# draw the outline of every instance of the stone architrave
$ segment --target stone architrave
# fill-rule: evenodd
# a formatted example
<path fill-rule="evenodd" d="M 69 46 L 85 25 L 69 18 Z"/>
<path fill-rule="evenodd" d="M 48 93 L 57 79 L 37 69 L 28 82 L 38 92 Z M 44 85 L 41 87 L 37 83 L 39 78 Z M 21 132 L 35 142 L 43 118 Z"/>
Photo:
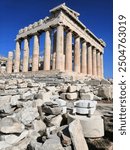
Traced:
<path fill-rule="evenodd" d="M 97 74 L 100 79 L 101 71 L 101 65 L 100 60 L 101 62 L 100 57 L 100 51 L 98 51 L 97 54 Z"/>
<path fill-rule="evenodd" d="M 37 34 L 34 35 L 34 40 L 33 53 L 32 67 L 32 71 L 38 71 L 39 67 L 39 35 Z"/>
<path fill-rule="evenodd" d="M 66 66 L 66 71 L 72 71 L 72 31 L 68 31 L 66 35 L 66 58 L 65 56 L 66 60 L 65 59 Z"/>
<path fill-rule="evenodd" d="M 63 27 L 64 26 L 60 25 L 57 27 L 57 31 L 56 46 L 56 69 L 58 70 L 62 70 L 63 68 L 62 69 L 63 65 L 62 67 L 63 63 L 62 60 L 63 62 L 63 57 L 61 56 L 63 56 L 64 42 L 64 34 Z"/>
<path fill-rule="evenodd" d="M 89 43 L 88 48 L 88 74 L 91 75 L 92 75 L 92 47 Z"/>
<path fill-rule="evenodd" d="M 14 67 L 14 72 L 19 72 L 20 68 L 20 41 L 18 40 L 17 39 L 16 44 L 15 56 L 15 60 L 14 64 L 15 62 Z"/>
<path fill-rule="evenodd" d="M 7 73 L 12 73 L 13 65 L 13 52 L 9 51 L 8 54 L 7 68 Z"/>
<path fill-rule="evenodd" d="M 50 31 L 48 30 L 46 30 L 45 35 L 45 47 L 44 60 L 44 70 L 50 70 L 50 65 L 51 51 L 51 40 Z"/>
<path fill-rule="evenodd" d="M 93 52 L 92 63 L 93 61 L 92 66 L 92 74 L 95 76 L 97 76 L 97 65 L 96 61 L 97 63 L 96 56 L 96 48 L 93 48 Z"/>
<path fill-rule="evenodd" d="M 86 62 L 87 60 L 86 55 L 86 51 L 87 47 L 86 46 L 86 42 L 84 40 L 82 43 L 82 66 L 81 70 L 82 68 L 82 73 L 86 74 L 86 67 L 87 69 L 86 64 L 87 66 Z"/>
<path fill-rule="evenodd" d="M 29 56 L 29 39 L 26 37 L 25 36 L 24 43 L 24 48 L 23 61 L 23 72 L 28 72 Z"/>
<path fill-rule="evenodd" d="M 76 37 L 75 40 L 75 45 L 74 58 L 74 71 L 78 73 L 80 73 L 80 37 Z"/>

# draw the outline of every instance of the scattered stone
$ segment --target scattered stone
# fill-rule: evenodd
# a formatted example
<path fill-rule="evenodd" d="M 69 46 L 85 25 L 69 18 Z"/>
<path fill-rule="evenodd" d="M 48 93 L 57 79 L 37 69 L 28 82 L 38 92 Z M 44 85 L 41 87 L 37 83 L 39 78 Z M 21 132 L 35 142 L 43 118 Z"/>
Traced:
<path fill-rule="evenodd" d="M 34 130 L 38 132 L 41 131 L 45 131 L 46 127 L 45 123 L 41 120 L 34 120 L 32 123 Z"/>
<path fill-rule="evenodd" d="M 94 94 L 91 92 L 87 93 L 80 93 L 80 96 L 81 100 L 85 100 L 83 99 L 88 100 L 93 100 L 94 98 Z"/>
<path fill-rule="evenodd" d="M 22 94 L 20 97 L 21 100 L 33 100 L 34 99 L 34 95 L 35 94 L 31 93 L 31 91 L 27 91 L 27 92 Z"/>
<path fill-rule="evenodd" d="M 101 97 L 103 98 L 101 99 L 111 99 L 112 101 L 113 97 L 113 86 L 111 85 L 107 86 L 109 85 L 104 85 L 98 89 L 98 96 Z"/>
<path fill-rule="evenodd" d="M 73 93 L 71 92 L 76 92 L 77 90 L 77 86 L 69 86 L 67 90 L 68 92 Z"/>
<path fill-rule="evenodd" d="M 61 114 L 62 110 L 62 108 L 58 106 L 59 105 L 53 102 L 48 103 L 50 102 L 47 103 L 47 101 L 43 106 L 43 112 L 47 113 L 45 114 L 56 115 Z"/>
<path fill-rule="evenodd" d="M 59 115 L 57 116 L 53 118 L 52 117 L 51 124 L 52 125 L 53 125 L 57 127 L 57 128 L 60 127 L 61 121 L 62 121 L 62 117 L 63 116 Z"/>
<path fill-rule="evenodd" d="M 88 147 L 86 141 L 85 141 L 82 129 L 82 127 L 79 120 L 75 120 L 69 124 L 69 130 L 72 141 L 74 148 L 74 150 L 88 150 Z"/>
<path fill-rule="evenodd" d="M 67 99 L 72 100 L 74 100 L 78 98 L 78 93 L 77 92 L 75 93 L 67 93 L 66 95 Z"/>
<path fill-rule="evenodd" d="M 27 125 L 32 122 L 35 118 L 37 118 L 39 115 L 37 108 L 28 107 L 30 108 L 25 108 L 21 110 L 18 114 L 18 116 L 19 120 L 23 122 L 23 124 Z"/>
<path fill-rule="evenodd" d="M 6 133 L 21 133 L 24 129 L 25 128 L 23 124 L 19 122 L 14 118 L 9 117 L 5 117 L 7 118 L 2 118 L 4 119 L 0 120 L 0 132 L 8 134 Z"/>

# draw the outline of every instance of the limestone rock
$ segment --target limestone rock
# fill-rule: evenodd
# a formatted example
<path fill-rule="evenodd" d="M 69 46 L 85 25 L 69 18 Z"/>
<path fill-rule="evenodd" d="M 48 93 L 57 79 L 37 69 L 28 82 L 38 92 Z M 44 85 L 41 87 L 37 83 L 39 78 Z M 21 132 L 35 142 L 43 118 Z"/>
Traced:
<path fill-rule="evenodd" d="M 30 107 L 28 108 L 23 108 L 18 114 L 18 116 L 19 120 L 23 122 L 23 124 L 27 125 L 33 121 L 33 120 L 39 116 L 39 114 L 37 108 Z"/>
<path fill-rule="evenodd" d="M 75 120 L 69 124 L 69 130 L 72 141 L 74 148 L 74 150 L 88 150 L 88 147 L 86 141 L 85 141 L 82 129 L 82 127 L 79 120 L 75 119 L 77 120 Z"/>
<path fill-rule="evenodd" d="M 9 147 L 13 146 L 12 145 L 7 143 L 4 141 L 0 141 L 0 150 L 4 150 Z"/>
<path fill-rule="evenodd" d="M 94 98 L 94 94 L 91 92 L 87 93 L 80 93 L 80 98 L 83 100 L 93 100 Z"/>
<path fill-rule="evenodd" d="M 103 98 L 104 99 L 113 99 L 113 86 L 111 85 L 103 85 L 103 86 L 99 88 L 98 92 L 98 96 Z"/>
<path fill-rule="evenodd" d="M 50 92 L 45 92 L 43 91 L 42 93 L 42 91 L 38 93 L 37 97 L 38 99 L 42 99 L 44 101 L 42 102 L 46 102 L 50 101 L 50 99 L 52 95 L 52 93 Z"/>
<path fill-rule="evenodd" d="M 84 86 L 80 89 L 80 93 L 85 93 L 90 92 L 90 90 L 89 86 Z"/>
<path fill-rule="evenodd" d="M 20 135 L 21 136 L 17 136 L 13 134 L 7 135 L 5 135 L 5 142 L 9 144 L 15 144 L 22 140 L 23 139 L 28 135 L 28 131 L 27 130 L 23 131 Z"/>
<path fill-rule="evenodd" d="M 78 98 L 78 93 L 76 92 L 74 93 L 67 93 L 66 95 L 67 99 L 72 100 L 74 100 Z"/>
<path fill-rule="evenodd" d="M 40 131 L 45 131 L 46 127 L 45 123 L 41 120 L 34 120 L 32 123 L 35 131 L 39 132 Z"/>
<path fill-rule="evenodd" d="M 44 144 L 42 146 L 42 150 L 64 150 L 64 149 L 61 144 L 60 141 L 61 140 L 56 138 L 54 139 L 50 139 L 46 140 Z"/>
<path fill-rule="evenodd" d="M 9 117 L 5 117 L 7 118 L 2 118 L 4 119 L 0 120 L 0 131 L 3 133 L 21 133 L 24 129 L 25 128 L 23 124 L 17 121 L 16 120 L 16 119 Z"/>
<path fill-rule="evenodd" d="M 25 100 L 33 100 L 34 99 L 34 95 L 31 91 L 27 91 L 27 92 L 22 94 L 20 97 L 20 99 Z"/>
<path fill-rule="evenodd" d="M 57 105 L 59 104 L 52 102 L 47 102 L 49 103 L 46 102 L 43 106 L 43 112 L 47 113 L 45 114 L 56 115 L 61 114 L 62 110 L 62 108 Z"/>
<path fill-rule="evenodd" d="M 53 118 L 52 117 L 51 124 L 52 125 L 53 125 L 57 127 L 61 127 L 60 126 L 62 120 L 62 116 L 60 115 L 57 116 Z"/>
<path fill-rule="evenodd" d="M 69 86 L 68 88 L 68 92 L 73 93 L 71 92 L 76 92 L 77 90 L 77 86 Z"/>

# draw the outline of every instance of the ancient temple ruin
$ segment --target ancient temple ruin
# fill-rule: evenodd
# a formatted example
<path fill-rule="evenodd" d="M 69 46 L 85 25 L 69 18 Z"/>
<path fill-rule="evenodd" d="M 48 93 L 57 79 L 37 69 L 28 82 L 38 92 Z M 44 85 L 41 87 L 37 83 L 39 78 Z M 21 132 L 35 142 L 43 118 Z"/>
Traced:
<path fill-rule="evenodd" d="M 31 38 L 34 38 L 33 45 L 32 68 L 31 71 L 39 71 L 39 58 L 40 44 L 44 43 L 39 43 L 40 35 L 45 31 L 44 55 L 43 60 L 43 66 L 42 70 L 58 70 L 64 72 L 74 72 L 92 76 L 100 78 L 103 78 L 104 74 L 103 69 L 103 58 L 105 43 L 102 39 L 97 38 L 78 18 L 80 14 L 73 10 L 67 7 L 64 3 L 50 10 L 50 16 L 39 20 L 39 21 L 29 25 L 29 26 L 19 30 L 19 32 L 16 38 L 16 46 L 15 55 L 13 61 L 13 53 L 9 52 L 7 66 L 7 73 L 18 72 L 29 72 L 29 55 L 30 45 L 29 43 Z M 22 66 L 22 70 L 20 70 L 21 62 L 20 54 L 22 50 L 21 51 L 21 47 L 22 41 L 24 45 L 23 52 Z"/>

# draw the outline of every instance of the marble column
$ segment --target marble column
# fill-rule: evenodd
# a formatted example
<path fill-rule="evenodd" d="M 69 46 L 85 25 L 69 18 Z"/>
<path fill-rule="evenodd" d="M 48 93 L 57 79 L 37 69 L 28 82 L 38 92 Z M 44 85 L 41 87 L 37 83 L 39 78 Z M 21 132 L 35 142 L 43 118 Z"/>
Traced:
<path fill-rule="evenodd" d="M 63 70 L 64 69 L 63 66 L 63 57 L 64 43 L 64 30 L 62 25 L 60 25 L 57 27 L 57 31 L 56 46 L 56 69 L 59 70 Z"/>
<path fill-rule="evenodd" d="M 75 44 L 74 57 L 74 71 L 78 73 L 80 73 L 80 39 L 81 38 L 77 37 L 75 39 Z"/>
<path fill-rule="evenodd" d="M 101 73 L 101 65 L 100 61 L 101 61 L 100 55 L 100 51 L 98 51 L 97 54 L 97 75 L 100 79 Z"/>
<path fill-rule="evenodd" d="M 72 71 L 72 31 L 68 31 L 66 35 L 66 44 L 65 57 L 65 67 L 67 71 Z"/>
<path fill-rule="evenodd" d="M 104 73 L 103 60 L 103 53 L 100 53 L 100 61 L 101 65 L 100 63 L 101 67 L 101 76 L 100 74 L 101 78 L 104 78 Z"/>
<path fill-rule="evenodd" d="M 15 59 L 14 64 L 15 62 L 14 67 L 14 72 L 19 72 L 20 70 L 20 41 L 18 40 L 17 39 L 16 44 L 15 57 Z"/>
<path fill-rule="evenodd" d="M 45 35 L 45 45 L 44 58 L 44 70 L 50 70 L 50 65 L 51 51 L 51 42 L 50 31 L 48 30 L 46 30 Z"/>
<path fill-rule="evenodd" d="M 13 52 L 9 51 L 8 54 L 7 67 L 7 73 L 12 73 L 13 65 Z"/>
<path fill-rule="evenodd" d="M 96 52 L 96 48 L 94 46 L 93 51 L 92 64 L 92 73 L 96 78 L 97 74 L 97 65 Z"/>
<path fill-rule="evenodd" d="M 56 37 L 57 33 L 58 32 L 54 31 L 53 36 L 53 48 L 52 61 L 52 70 L 55 70 L 56 68 Z"/>
<path fill-rule="evenodd" d="M 33 53 L 32 66 L 32 71 L 38 71 L 39 69 L 39 36 L 40 35 L 36 34 L 34 36 L 34 42 L 33 49 Z"/>
<path fill-rule="evenodd" d="M 23 72 L 28 72 L 29 56 L 29 39 L 26 37 L 25 36 L 24 43 L 24 48 L 23 61 Z"/>
<path fill-rule="evenodd" d="M 84 40 L 82 43 L 82 66 L 81 67 L 82 73 L 86 74 L 86 67 L 87 69 L 86 64 L 87 66 L 86 61 L 87 61 L 86 54 L 87 47 L 86 46 L 86 42 Z"/>
<path fill-rule="evenodd" d="M 87 62 L 88 66 L 88 74 L 91 75 L 92 75 L 92 47 L 89 43 L 88 46 L 88 64 Z"/>

